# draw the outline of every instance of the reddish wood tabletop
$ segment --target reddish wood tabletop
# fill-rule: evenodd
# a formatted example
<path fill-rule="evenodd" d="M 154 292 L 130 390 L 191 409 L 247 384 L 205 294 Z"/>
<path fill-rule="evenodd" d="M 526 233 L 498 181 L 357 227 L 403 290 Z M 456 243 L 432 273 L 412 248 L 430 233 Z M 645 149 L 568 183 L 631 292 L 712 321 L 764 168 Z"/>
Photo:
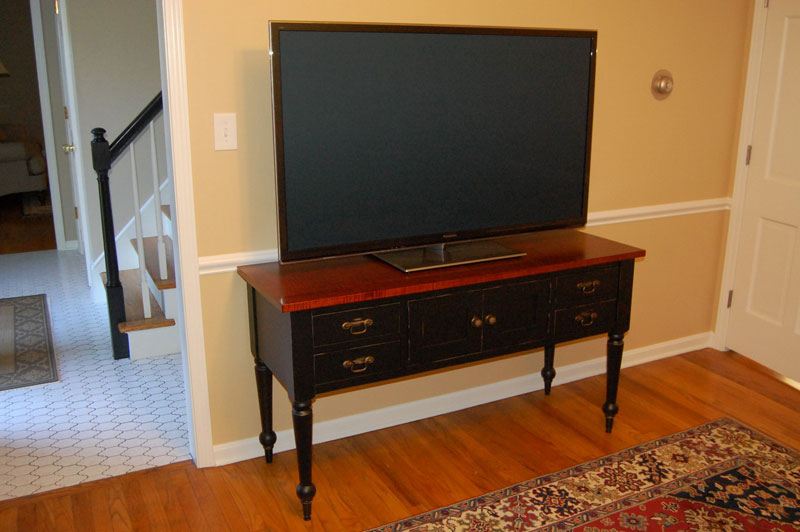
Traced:
<path fill-rule="evenodd" d="M 284 264 L 276 262 L 237 267 L 238 273 L 247 283 L 284 312 L 291 312 L 444 289 L 533 275 L 643 257 L 645 250 L 570 229 L 537 232 L 493 239 L 507 246 L 528 253 L 524 257 L 423 271 L 406 274 L 370 256 L 357 256 Z"/>

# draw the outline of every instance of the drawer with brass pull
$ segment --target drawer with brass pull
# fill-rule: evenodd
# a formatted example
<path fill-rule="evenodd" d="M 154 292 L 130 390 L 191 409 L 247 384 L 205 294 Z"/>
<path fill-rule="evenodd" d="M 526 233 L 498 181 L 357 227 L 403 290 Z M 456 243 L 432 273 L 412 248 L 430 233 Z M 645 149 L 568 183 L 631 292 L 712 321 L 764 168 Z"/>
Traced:
<path fill-rule="evenodd" d="M 556 340 L 560 341 L 608 332 L 615 321 L 616 309 L 616 299 L 593 304 L 577 306 L 555 311 L 554 327 Z"/>
<path fill-rule="evenodd" d="M 313 343 L 315 347 L 354 341 L 372 341 L 377 337 L 389 334 L 397 334 L 400 329 L 400 305 L 396 303 L 358 308 L 339 312 L 315 314 L 312 319 L 312 333 Z"/>
<path fill-rule="evenodd" d="M 383 373 L 401 368 L 403 364 L 403 359 L 400 342 L 389 342 L 391 343 L 380 344 L 341 350 L 315 355 L 314 360 L 315 380 L 317 384 L 326 384 L 341 381 L 349 386 L 372 375 Z"/>
<path fill-rule="evenodd" d="M 581 304 L 582 302 L 601 301 L 614 298 L 617 292 L 619 271 L 616 267 L 589 271 L 557 278 L 555 290 L 555 300 L 558 307 L 562 307 L 569 304 Z"/>

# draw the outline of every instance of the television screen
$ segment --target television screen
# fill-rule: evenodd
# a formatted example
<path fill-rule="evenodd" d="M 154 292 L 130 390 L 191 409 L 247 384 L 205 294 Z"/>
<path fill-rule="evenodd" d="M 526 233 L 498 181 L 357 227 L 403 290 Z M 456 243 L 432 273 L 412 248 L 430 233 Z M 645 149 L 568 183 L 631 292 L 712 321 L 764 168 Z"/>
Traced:
<path fill-rule="evenodd" d="M 272 22 L 270 26 L 280 250 L 281 261 L 314 258 L 480 238 L 548 228 L 583 225 L 586 220 L 596 32 L 586 31 Z"/>

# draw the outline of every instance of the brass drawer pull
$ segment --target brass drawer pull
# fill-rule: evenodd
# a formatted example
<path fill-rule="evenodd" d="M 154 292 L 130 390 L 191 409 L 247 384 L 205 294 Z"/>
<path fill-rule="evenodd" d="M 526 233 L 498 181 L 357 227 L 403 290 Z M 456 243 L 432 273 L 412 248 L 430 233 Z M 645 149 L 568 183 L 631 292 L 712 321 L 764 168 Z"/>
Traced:
<path fill-rule="evenodd" d="M 588 327 L 594 324 L 598 316 L 597 312 L 584 311 L 579 314 L 575 316 L 575 321 L 579 323 L 584 327 Z"/>
<path fill-rule="evenodd" d="M 576 287 L 582 291 L 582 293 L 587 295 L 595 292 L 597 288 L 600 284 L 600 280 L 592 280 L 594 281 L 589 281 L 578 283 Z"/>
<path fill-rule="evenodd" d="M 344 322 L 342 325 L 342 329 L 347 330 L 353 335 L 357 335 L 364 334 L 369 326 L 373 325 L 373 320 L 369 318 L 365 319 L 357 318 L 352 321 Z"/>
<path fill-rule="evenodd" d="M 489 314 L 485 316 L 485 323 L 491 326 L 495 325 L 497 323 L 497 319 L 493 314 Z"/>
<path fill-rule="evenodd" d="M 470 320 L 470 324 L 475 328 L 481 328 L 484 324 L 483 320 L 476 316 L 475 316 Z"/>
<path fill-rule="evenodd" d="M 365 357 L 361 357 L 353 360 L 345 360 L 342 365 L 344 368 L 349 369 L 353 373 L 360 373 L 365 371 L 369 368 L 367 367 L 374 362 L 374 357 L 370 355 Z"/>

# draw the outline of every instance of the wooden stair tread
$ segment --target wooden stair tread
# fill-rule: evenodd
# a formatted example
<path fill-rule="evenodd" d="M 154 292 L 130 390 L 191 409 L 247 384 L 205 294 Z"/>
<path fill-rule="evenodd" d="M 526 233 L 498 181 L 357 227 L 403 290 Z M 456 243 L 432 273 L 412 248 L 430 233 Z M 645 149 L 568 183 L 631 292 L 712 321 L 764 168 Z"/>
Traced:
<path fill-rule="evenodd" d="M 167 272 L 167 279 L 160 279 L 159 275 L 158 256 L 158 241 L 157 237 L 143 237 L 143 243 L 145 262 L 145 267 L 157 289 L 164 290 L 176 288 L 175 272 L 174 265 L 173 243 L 168 236 L 164 236 L 166 252 Z M 137 248 L 136 239 L 132 239 L 131 243 L 136 251 Z"/>
<path fill-rule="evenodd" d="M 152 318 L 145 318 L 141 296 L 141 289 L 139 281 L 139 269 L 119 271 L 120 281 L 123 287 L 126 321 L 118 324 L 120 332 L 125 333 L 175 325 L 175 319 L 165 317 L 164 313 L 157 301 L 148 290 Z M 106 282 L 106 273 L 102 271 L 101 275 L 104 285 Z"/>

